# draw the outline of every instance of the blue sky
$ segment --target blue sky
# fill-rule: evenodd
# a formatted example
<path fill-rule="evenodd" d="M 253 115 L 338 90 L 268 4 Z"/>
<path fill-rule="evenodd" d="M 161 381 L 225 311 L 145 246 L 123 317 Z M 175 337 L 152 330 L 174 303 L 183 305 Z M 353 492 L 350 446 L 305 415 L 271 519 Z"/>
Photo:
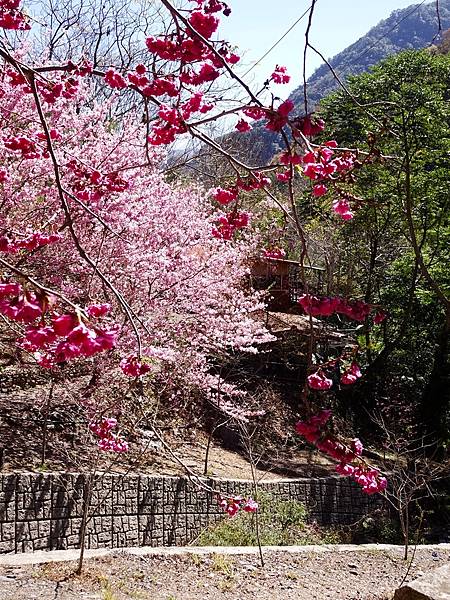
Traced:
<path fill-rule="evenodd" d="M 228 18 L 222 17 L 220 33 L 229 41 L 237 44 L 246 67 L 250 66 L 264 54 L 311 4 L 311 0 L 228 0 L 233 12 Z M 415 3 L 414 0 L 317 0 L 310 37 L 311 43 L 323 53 L 326 57 L 330 58 L 358 39 L 381 20 L 387 18 L 394 10 L 404 8 Z M 252 73 L 256 82 L 262 82 L 272 71 L 275 64 L 286 65 L 292 78 L 288 85 L 281 86 L 285 97 L 302 82 L 303 45 L 307 18 L 304 18 Z M 320 58 L 309 52 L 307 64 L 307 75 L 311 74 L 321 63 Z"/>

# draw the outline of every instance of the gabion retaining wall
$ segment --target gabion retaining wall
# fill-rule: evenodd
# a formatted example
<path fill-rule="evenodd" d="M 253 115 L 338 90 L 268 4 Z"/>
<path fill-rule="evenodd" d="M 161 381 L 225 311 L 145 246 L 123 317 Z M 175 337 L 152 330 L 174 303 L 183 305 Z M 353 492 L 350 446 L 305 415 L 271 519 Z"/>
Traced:
<path fill-rule="evenodd" d="M 86 540 L 86 548 L 106 547 L 183 545 L 195 539 L 203 529 L 224 516 L 214 495 L 193 485 L 189 480 L 181 477 L 159 477 L 140 475 L 97 474 L 93 485 Z M 0 474 L 0 553 L 73 548 L 79 547 L 79 535 L 88 475 L 65 473 Z M 305 502 L 311 517 L 321 524 L 350 524 L 382 504 L 380 497 L 364 495 L 356 485 L 348 480 L 331 477 L 319 479 L 301 479 L 262 483 L 259 488 L 280 499 L 291 499 Z M 250 495 L 252 488 L 251 481 L 204 480 L 214 488 L 231 495 Z"/>

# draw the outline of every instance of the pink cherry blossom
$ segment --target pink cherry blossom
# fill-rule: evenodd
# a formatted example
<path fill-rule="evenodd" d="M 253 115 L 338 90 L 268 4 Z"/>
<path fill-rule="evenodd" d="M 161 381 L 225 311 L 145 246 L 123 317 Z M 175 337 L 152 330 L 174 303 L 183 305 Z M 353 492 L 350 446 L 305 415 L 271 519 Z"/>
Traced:
<path fill-rule="evenodd" d="M 350 207 L 348 200 L 344 199 L 345 198 L 341 198 L 333 201 L 333 210 L 345 220 L 351 220 L 354 215 Z"/>
<path fill-rule="evenodd" d="M 342 375 L 340 380 L 342 384 L 350 385 L 356 382 L 362 375 L 359 367 L 357 363 L 353 362 L 350 367 L 350 368 L 345 371 Z"/>
<path fill-rule="evenodd" d="M 290 79 L 291 79 L 289 75 L 287 73 L 287 68 L 284 66 L 279 66 L 277 65 L 275 69 L 270 78 L 274 83 L 279 84 L 284 84 L 289 83 Z"/>
<path fill-rule="evenodd" d="M 120 366 L 123 372 L 130 377 L 139 377 L 144 375 L 151 370 L 151 365 L 143 362 L 139 360 L 137 356 L 130 356 L 124 359 L 120 362 Z"/>
<path fill-rule="evenodd" d="M 332 380 L 326 377 L 323 372 L 319 370 L 315 372 L 308 376 L 307 380 L 308 384 L 311 389 L 320 390 L 329 390 L 332 386 Z"/>

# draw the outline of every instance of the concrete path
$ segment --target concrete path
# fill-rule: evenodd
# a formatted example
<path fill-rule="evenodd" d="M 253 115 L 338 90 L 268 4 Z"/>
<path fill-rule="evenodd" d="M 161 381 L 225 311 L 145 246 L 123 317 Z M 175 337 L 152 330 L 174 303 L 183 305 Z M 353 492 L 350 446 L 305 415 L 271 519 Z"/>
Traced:
<path fill-rule="evenodd" d="M 162 556 L 196 554 L 197 555 L 217 554 L 232 555 L 253 555 L 259 553 L 259 549 L 255 547 L 227 547 L 223 546 L 213 547 L 188 547 L 132 547 L 120 549 L 91 549 L 85 551 L 85 559 L 113 555 L 153 555 Z M 403 546 L 386 544 L 371 544 L 351 545 L 342 544 L 338 545 L 277 546 L 263 546 L 263 552 L 297 553 L 351 552 L 378 551 L 382 552 L 389 551 L 403 553 Z M 77 560 L 79 556 L 79 550 L 40 551 L 31 553 L 7 554 L 0 554 L 0 566 L 18 566 Z M 450 543 L 420 545 L 416 548 L 433 551 L 450 550 Z"/>

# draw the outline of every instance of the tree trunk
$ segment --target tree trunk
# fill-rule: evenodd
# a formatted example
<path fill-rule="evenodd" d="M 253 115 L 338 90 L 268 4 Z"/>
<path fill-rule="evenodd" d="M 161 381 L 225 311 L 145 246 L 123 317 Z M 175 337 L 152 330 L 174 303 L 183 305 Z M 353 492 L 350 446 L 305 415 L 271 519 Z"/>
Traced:
<path fill-rule="evenodd" d="M 448 436 L 448 414 L 450 406 L 450 356 L 449 352 L 450 322 L 450 311 L 446 316 L 446 320 L 436 341 L 436 344 L 433 361 L 433 366 L 428 383 L 425 388 L 421 399 L 420 408 L 420 421 L 422 429 L 422 433 L 435 443 L 431 450 L 442 449 L 443 444 Z"/>

